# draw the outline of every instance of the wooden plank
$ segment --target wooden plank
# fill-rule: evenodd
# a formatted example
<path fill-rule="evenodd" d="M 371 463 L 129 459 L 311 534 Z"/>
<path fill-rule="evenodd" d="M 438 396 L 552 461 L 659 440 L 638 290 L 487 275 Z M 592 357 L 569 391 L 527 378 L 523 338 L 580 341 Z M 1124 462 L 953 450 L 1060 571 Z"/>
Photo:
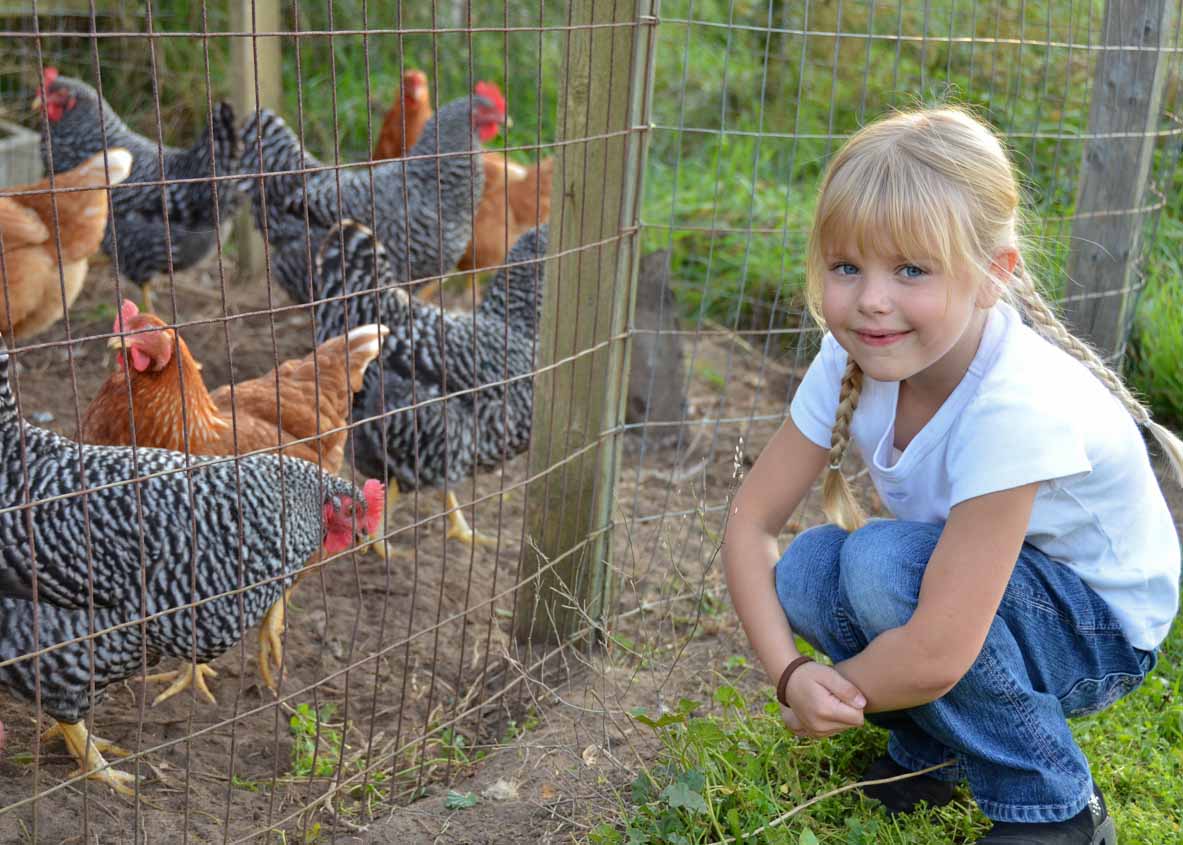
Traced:
<path fill-rule="evenodd" d="M 281 45 L 279 37 L 259 37 L 252 34 L 251 37 L 237 37 L 232 40 L 231 58 L 233 73 L 231 100 L 239 121 L 244 121 L 258 106 L 280 111 L 282 98 L 282 68 Z M 234 239 L 237 246 L 238 272 L 241 277 L 253 278 L 265 272 L 265 245 L 251 218 L 249 204 L 240 211 L 234 227 Z M 230 31 L 248 33 L 280 31 L 281 27 L 279 0 L 231 0 Z"/>
<path fill-rule="evenodd" d="M 618 431 L 623 418 L 628 359 L 624 336 L 633 307 L 640 186 L 646 132 L 598 138 L 635 126 L 647 116 L 653 26 L 647 24 L 567 31 L 558 106 L 557 140 L 566 143 L 558 149 L 552 192 L 549 253 L 560 257 L 548 260 L 535 385 L 529 485 L 525 489 L 529 540 L 522 552 L 521 572 L 524 582 L 515 602 L 514 635 L 522 642 L 565 642 L 590 619 L 598 622 L 613 605 L 610 523 L 618 458 Z M 650 9 L 649 0 L 573 0 L 570 22 L 576 26 L 635 23 Z"/>
<path fill-rule="evenodd" d="M 1120 135 L 1090 139 L 1085 144 L 1067 272 L 1068 276 L 1064 313 L 1074 332 L 1091 342 L 1103 356 L 1114 362 L 1122 356 L 1132 315 L 1144 207 L 1149 201 L 1145 188 L 1152 160 L 1164 82 L 1168 72 L 1169 43 L 1175 0 L 1107 0 L 1102 33 L 1104 43 L 1111 48 L 1100 53 L 1095 70 L 1088 131 L 1091 135 Z"/>

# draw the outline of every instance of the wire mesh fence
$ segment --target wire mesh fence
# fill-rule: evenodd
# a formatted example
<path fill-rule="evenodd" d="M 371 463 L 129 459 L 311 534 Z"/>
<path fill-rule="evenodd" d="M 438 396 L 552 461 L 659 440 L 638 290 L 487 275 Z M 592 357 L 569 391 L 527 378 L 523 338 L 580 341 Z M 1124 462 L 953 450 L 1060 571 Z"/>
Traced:
<path fill-rule="evenodd" d="M 1166 218 L 1179 218 L 1181 19 L 1176 3 L 1091 0 L 753 3 L 707 0 L 519 5 L 499 2 L 182 4 L 164 1 L 0 8 L 0 115 L 32 132 L 54 173 L 7 180 L 0 203 L 5 339 L 18 416 L 67 440 L 20 428 L 5 407 L 0 597 L 0 831 L 28 842 L 386 840 L 391 811 L 462 777 L 555 708 L 578 707 L 607 731 L 625 711 L 616 661 L 676 675 L 683 642 L 726 616 L 714 553 L 735 481 L 779 424 L 820 333 L 805 311 L 803 254 L 818 181 L 829 157 L 858 126 L 894 107 L 965 102 L 1001 132 L 1028 181 L 1028 254 L 1043 285 L 1108 355 L 1122 354 Z M 178 669 L 179 691 L 157 704 L 157 669 Z M 75 723 L 131 751 L 126 761 L 87 741 Z M 64 724 L 68 754 L 40 730 Z M 119 451 L 84 451 L 75 442 L 119 444 Z M 107 767 L 104 780 L 71 771 Z"/>

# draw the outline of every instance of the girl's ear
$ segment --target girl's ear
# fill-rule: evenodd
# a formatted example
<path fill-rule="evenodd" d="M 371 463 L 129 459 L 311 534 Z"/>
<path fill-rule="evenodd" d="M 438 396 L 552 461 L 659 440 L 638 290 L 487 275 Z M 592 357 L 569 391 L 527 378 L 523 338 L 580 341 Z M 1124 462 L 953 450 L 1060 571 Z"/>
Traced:
<path fill-rule="evenodd" d="M 977 299 L 977 305 L 982 308 L 989 308 L 996 304 L 1001 297 L 1005 289 L 1010 285 L 1020 261 L 1019 251 L 1015 248 L 1009 246 L 1001 249 L 995 254 L 988 268 L 986 283 L 981 286 Z"/>

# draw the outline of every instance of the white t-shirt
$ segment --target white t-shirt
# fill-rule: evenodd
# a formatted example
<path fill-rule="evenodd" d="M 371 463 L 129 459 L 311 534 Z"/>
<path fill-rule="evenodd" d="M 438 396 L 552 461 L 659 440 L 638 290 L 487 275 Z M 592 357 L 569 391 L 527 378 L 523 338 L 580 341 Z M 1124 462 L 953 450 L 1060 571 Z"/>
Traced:
<path fill-rule="evenodd" d="M 991 310 L 980 346 L 963 380 L 897 458 L 893 453 L 894 424 L 899 382 L 880 382 L 866 376 L 851 427 L 854 442 L 886 507 L 899 519 L 943 525 L 952 507 L 966 499 L 1041 481 L 1025 539 L 1052 559 L 1067 565 L 1109 604 L 1134 647 L 1152 650 L 1165 639 L 1178 606 L 1180 563 L 1179 539 L 1137 427 L 1122 405 L 1083 365 L 1024 325 L 1013 307 L 1001 302 Z M 798 429 L 810 440 L 828 449 L 847 354 L 829 333 L 791 402 L 791 416 Z"/>

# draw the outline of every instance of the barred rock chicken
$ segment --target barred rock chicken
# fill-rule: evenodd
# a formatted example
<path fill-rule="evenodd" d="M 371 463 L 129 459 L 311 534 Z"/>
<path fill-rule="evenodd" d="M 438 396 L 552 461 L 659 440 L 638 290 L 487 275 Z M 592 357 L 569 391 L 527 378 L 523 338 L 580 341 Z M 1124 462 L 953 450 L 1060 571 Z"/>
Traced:
<path fill-rule="evenodd" d="M 413 146 L 422 133 L 423 128 L 432 115 L 432 109 L 426 75 L 422 70 L 410 69 L 403 74 L 399 96 L 385 115 L 372 156 L 375 161 L 403 157 L 408 149 Z"/>
<path fill-rule="evenodd" d="M 82 719 L 106 688 L 140 672 L 143 650 L 152 664 L 162 656 L 209 662 L 233 646 L 275 603 L 314 552 L 336 553 L 350 546 L 359 533 L 372 534 L 382 514 L 383 485 L 373 480 L 360 490 L 305 461 L 264 454 L 217 462 L 165 450 L 81 445 L 21 420 L 9 384 L 9 354 L 0 342 L 0 484 L 5 512 L 0 513 L 0 687 L 39 705 L 57 724 L 51 732 L 62 736 L 85 774 L 125 793 L 133 776 L 108 768 L 101 752 L 121 750 L 89 735 Z M 16 659 L 48 646 L 38 658 Z"/>
<path fill-rule="evenodd" d="M 103 152 L 97 153 L 73 169 L 56 175 L 51 189 L 49 180 L 3 189 L 12 192 L 38 191 L 43 192 L 0 197 L 0 276 L 6 296 L 0 300 L 0 331 L 20 338 L 43 331 L 59 320 L 81 292 L 87 274 L 89 257 L 98 250 L 108 221 L 108 196 L 104 186 L 121 183 L 131 171 L 132 157 L 125 149 L 115 148 L 108 151 L 105 164 Z M 72 190 L 91 187 L 95 190 Z"/>
<path fill-rule="evenodd" d="M 490 151 L 482 156 L 485 181 L 475 220 L 472 239 L 457 264 L 459 270 L 479 271 L 499 266 L 504 263 L 508 248 L 529 229 L 545 224 L 549 218 L 554 159 L 550 157 L 530 166 L 511 161 L 506 153 Z M 385 117 L 373 158 L 402 157 L 418 140 L 426 119 L 430 115 L 430 98 L 426 76 L 420 71 L 412 70 L 404 74 L 402 97 L 394 103 Z M 420 297 L 435 292 L 425 288 Z"/>
<path fill-rule="evenodd" d="M 112 216 L 103 241 L 103 252 L 117 260 L 118 270 L 142 289 L 145 309 L 150 309 L 149 287 L 153 277 L 173 270 L 178 271 L 193 266 L 215 248 L 218 224 L 229 222 L 250 186 L 249 181 L 230 179 L 212 181 L 212 177 L 237 173 L 243 147 L 231 105 L 223 101 L 214 105 L 212 121 L 201 136 L 189 149 L 163 148 L 163 174 L 160 163 L 161 150 L 157 142 L 132 131 L 90 85 L 61 75 L 53 67 L 45 69 L 43 83 L 36 106 L 43 102 L 49 132 L 42 131 L 41 154 L 47 171 L 67 171 L 106 146 L 127 148 L 133 156 L 133 168 L 125 186 L 112 194 Z M 130 185 L 155 182 L 170 181 L 162 190 L 159 184 Z"/>
<path fill-rule="evenodd" d="M 378 356 L 387 329 L 377 324 L 355 328 L 348 335 L 330 338 L 304 359 L 286 361 L 276 370 L 255 379 L 224 386 L 211 393 L 206 389 L 200 366 L 181 337 L 154 314 L 140 313 L 133 302 L 125 300 L 112 332 L 134 332 L 123 338 L 113 337 L 109 344 L 118 351 L 116 370 L 101 387 L 83 415 L 82 441 L 96 445 L 132 445 L 132 432 L 128 417 L 128 384 L 130 379 L 136 445 L 190 452 L 195 455 L 231 455 L 276 447 L 280 441 L 291 444 L 283 453 L 317 463 L 329 472 L 338 473 L 343 462 L 349 410 L 367 365 Z M 282 636 L 287 595 L 269 611 L 259 632 L 259 671 L 266 686 L 277 689 L 271 666 L 282 665 Z M 162 673 L 149 679 L 176 681 L 154 700 L 156 705 L 193 683 L 209 702 L 216 703 L 203 678 L 215 674 L 211 667 L 199 666 L 191 673 Z M 276 407 L 277 380 L 282 421 Z M 131 362 L 125 363 L 124 344 Z"/>
<path fill-rule="evenodd" d="M 255 222 L 270 245 L 272 271 L 279 282 L 298 303 L 315 299 L 310 263 L 329 229 L 343 219 L 353 219 L 373 227 L 389 254 L 392 270 L 400 282 L 441 275 L 451 270 L 471 236 L 473 213 L 483 186 L 483 172 L 470 156 L 506 122 L 504 99 L 496 85 L 478 84 L 475 94 L 446 104 L 427 124 L 411 158 L 372 165 L 373 193 L 371 197 L 371 167 L 329 168 L 303 150 L 300 141 L 277 115 L 263 108 L 244 127 L 243 173 L 279 174 L 263 177 L 263 189 L 253 194 Z"/>
<path fill-rule="evenodd" d="M 533 383 L 531 377 L 541 302 L 542 257 L 548 244 L 546 226 L 523 234 L 506 258 L 513 265 L 496 273 L 475 313 L 452 314 L 410 298 L 402 288 L 389 285 L 394 278 L 384 247 L 366 227 L 348 220 L 325 239 L 317 260 L 323 297 L 352 296 L 320 303 L 317 310 L 319 331 L 328 337 L 352 325 L 381 319 L 392 330 L 382 350 L 381 366 L 371 365 L 354 400 L 354 419 L 376 418 L 359 424 L 352 433 L 356 469 L 372 478 L 395 478 L 399 490 L 443 485 L 451 524 L 448 535 L 469 543 L 486 541 L 470 530 L 450 488 L 477 470 L 492 469 L 526 449 L 530 438 Z M 416 403 L 414 420 L 407 408 Z"/>

